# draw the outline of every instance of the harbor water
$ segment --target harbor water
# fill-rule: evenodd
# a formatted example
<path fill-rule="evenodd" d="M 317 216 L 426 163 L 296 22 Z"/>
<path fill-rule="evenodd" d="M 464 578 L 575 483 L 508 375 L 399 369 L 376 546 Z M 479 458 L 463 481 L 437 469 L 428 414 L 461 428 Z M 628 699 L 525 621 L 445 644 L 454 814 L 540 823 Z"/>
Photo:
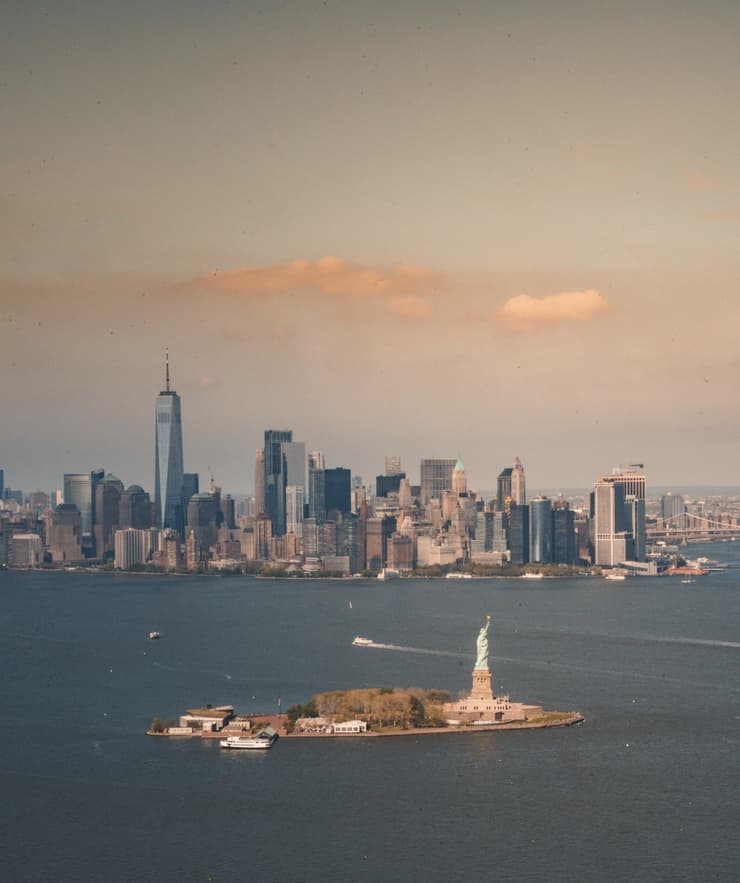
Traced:
<path fill-rule="evenodd" d="M 247 578 L 138 576 L 74 572 L 0 573 L 1 756 L 3 879 L 18 881 L 330 881 L 437 881 L 487 879 L 526 881 L 728 881 L 740 879 L 740 543 L 720 543 L 692 550 L 736 565 L 686 584 L 675 578 L 500 580 L 274 580 Z M 583 711 L 586 723 L 565 729 L 377 739 L 281 739 L 271 752 L 225 752 L 214 741 L 146 737 L 152 717 L 176 718 L 188 707 L 228 703 L 245 712 L 275 712 L 321 691 L 368 686 L 443 688 L 455 694 L 469 687 L 477 631 L 491 612 L 490 648 L 494 690 L 550 709 Z M 393 648 L 352 646 L 357 634 Z"/>

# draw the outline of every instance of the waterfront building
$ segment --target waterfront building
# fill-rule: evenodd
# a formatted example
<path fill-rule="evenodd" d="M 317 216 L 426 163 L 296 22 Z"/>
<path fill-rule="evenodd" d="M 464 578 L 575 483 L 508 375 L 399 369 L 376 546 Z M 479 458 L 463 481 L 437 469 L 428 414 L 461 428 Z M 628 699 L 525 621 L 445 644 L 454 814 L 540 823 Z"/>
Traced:
<path fill-rule="evenodd" d="M 132 528 L 116 530 L 114 540 L 114 567 L 124 570 L 136 565 L 146 564 L 157 545 L 158 533 L 157 529 L 139 530 Z"/>
<path fill-rule="evenodd" d="M 529 508 L 526 504 L 521 506 L 511 505 L 508 515 L 508 534 L 507 538 L 511 562 L 517 564 L 525 564 L 529 562 L 529 552 L 530 548 L 529 535 Z"/>
<path fill-rule="evenodd" d="M 629 560 L 644 561 L 646 556 L 645 503 L 646 495 L 646 478 L 640 465 L 618 466 L 609 474 L 601 476 L 597 481 L 591 497 L 592 537 L 595 565 L 614 566 Z"/>
<path fill-rule="evenodd" d="M 574 513 L 567 504 L 558 504 L 553 507 L 552 518 L 553 551 L 552 562 L 560 564 L 572 565 L 577 561 L 576 544 L 575 519 Z"/>
<path fill-rule="evenodd" d="M 319 527 L 316 518 L 311 517 L 304 519 L 302 526 L 302 552 L 305 557 L 309 557 L 316 558 L 320 557 L 319 552 Z"/>
<path fill-rule="evenodd" d="M 408 571 L 413 569 L 415 564 L 414 541 L 411 536 L 397 532 L 392 535 L 388 543 L 388 567 L 401 571 Z"/>
<path fill-rule="evenodd" d="M 168 529 L 160 532 L 158 544 L 158 558 L 157 562 L 159 566 L 168 571 L 176 570 L 182 567 L 184 562 L 183 557 L 181 540 L 175 531 Z"/>
<path fill-rule="evenodd" d="M 70 504 L 62 504 L 53 510 L 50 523 L 47 529 L 47 544 L 53 562 L 78 562 L 83 559 L 82 544 L 82 524 L 81 517 L 76 505 Z"/>
<path fill-rule="evenodd" d="M 0 501 L 4 500 L 5 484 L 5 478 L 4 469 L 0 469 Z"/>
<path fill-rule="evenodd" d="M 349 469 L 341 467 L 324 470 L 325 509 L 328 514 L 335 510 L 342 513 L 347 513 L 351 511 L 351 473 Z"/>
<path fill-rule="evenodd" d="M 254 513 L 250 513 L 256 515 L 265 511 L 265 487 L 264 482 L 265 478 L 264 465 L 264 449 L 256 449 L 254 472 Z"/>
<path fill-rule="evenodd" d="M 122 481 L 108 472 L 95 488 L 95 519 L 94 528 L 96 556 L 100 558 L 110 557 L 114 551 L 114 534 L 120 523 L 120 502 L 124 487 Z"/>
<path fill-rule="evenodd" d="M 280 536 L 285 533 L 286 527 L 285 502 L 285 488 L 287 484 L 287 468 L 284 444 L 292 442 L 292 430 L 264 430 L 264 479 L 265 511 L 270 518 L 273 536 Z"/>
<path fill-rule="evenodd" d="M 452 473 L 457 463 L 457 459 L 443 459 L 423 458 L 420 463 L 420 504 L 425 507 L 431 499 L 441 499 L 443 492 L 452 490 Z"/>
<path fill-rule="evenodd" d="M 181 538 L 184 532 L 185 514 L 185 499 L 182 422 L 180 396 L 170 387 L 169 364 L 167 355 L 166 364 L 165 388 L 157 396 L 155 408 L 155 511 L 156 525 L 161 528 L 175 530 Z"/>
<path fill-rule="evenodd" d="M 41 537 L 35 533 L 19 532 L 11 535 L 7 553 L 7 564 L 12 567 L 34 567 L 43 562 L 43 548 Z"/>
<path fill-rule="evenodd" d="M 530 551 L 529 560 L 533 563 L 551 563 L 552 559 L 552 504 L 549 498 L 542 496 L 531 499 L 529 505 L 529 539 Z"/>

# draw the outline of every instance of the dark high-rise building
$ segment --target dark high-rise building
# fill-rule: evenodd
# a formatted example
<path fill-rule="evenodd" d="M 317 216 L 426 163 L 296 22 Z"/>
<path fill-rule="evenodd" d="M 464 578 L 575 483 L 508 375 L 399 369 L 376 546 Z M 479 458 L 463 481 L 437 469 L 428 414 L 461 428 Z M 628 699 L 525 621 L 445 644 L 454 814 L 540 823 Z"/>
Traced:
<path fill-rule="evenodd" d="M 68 473 L 64 475 L 64 495 L 65 503 L 76 506 L 81 516 L 82 532 L 82 545 L 84 556 L 89 557 L 95 554 L 95 539 L 94 535 L 95 513 L 95 494 L 97 486 L 104 477 L 104 470 L 97 469 L 87 473 Z"/>
<path fill-rule="evenodd" d="M 529 562 L 529 506 L 525 505 L 521 506 L 512 505 L 508 517 L 508 541 L 511 562 L 517 564 L 525 564 Z"/>
<path fill-rule="evenodd" d="M 165 390 L 159 392 L 156 402 L 155 473 L 155 508 L 157 525 L 162 528 L 175 530 L 182 538 L 184 534 L 184 514 L 185 510 L 182 424 L 180 399 L 176 392 L 170 389 L 169 364 L 167 356 L 166 363 L 166 379 Z"/>
<path fill-rule="evenodd" d="M 183 478 L 183 503 L 185 507 L 192 496 L 199 493 L 199 477 L 198 473 L 184 473 Z"/>
<path fill-rule="evenodd" d="M 223 526 L 230 529 L 234 529 L 236 527 L 235 514 L 235 500 L 228 494 L 220 500 L 221 516 L 221 522 Z"/>
<path fill-rule="evenodd" d="M 95 522 L 94 526 L 96 557 L 101 558 L 114 554 L 114 534 L 119 525 L 120 511 L 120 501 L 124 488 L 123 483 L 116 477 L 109 473 L 98 483 L 95 489 Z"/>
<path fill-rule="evenodd" d="M 405 473 L 400 472 L 392 475 L 378 475 L 376 478 L 376 497 L 387 497 L 389 493 L 399 493 L 400 485 L 401 480 L 405 478 Z"/>
<path fill-rule="evenodd" d="M 324 470 L 325 496 L 325 509 L 328 514 L 334 510 L 341 513 L 347 513 L 351 511 L 351 472 L 348 468 L 339 467 Z"/>
<path fill-rule="evenodd" d="M 498 511 L 504 511 L 506 507 L 506 501 L 512 498 L 512 475 L 513 469 L 510 467 L 506 467 L 501 472 L 497 478 L 497 484 L 496 507 Z"/>
<path fill-rule="evenodd" d="M 309 516 L 320 522 L 326 520 L 325 472 L 323 469 L 309 471 Z"/>
<path fill-rule="evenodd" d="M 420 463 L 420 503 L 423 507 L 432 499 L 442 499 L 443 492 L 452 490 L 452 475 L 458 459 L 422 459 Z"/>
<path fill-rule="evenodd" d="M 576 537 L 574 512 L 565 506 L 553 509 L 552 515 L 553 535 L 553 552 L 552 559 L 553 563 L 572 565 L 577 561 Z"/>
<path fill-rule="evenodd" d="M 218 539 L 217 516 L 219 512 L 216 497 L 210 493 L 197 493 L 189 500 L 187 511 L 187 535 L 194 534 L 196 542 L 201 551 L 201 561 L 206 559 L 211 546 L 216 544 Z"/>
<path fill-rule="evenodd" d="M 552 559 L 552 509 L 551 500 L 546 497 L 537 497 L 529 502 L 529 522 L 530 562 L 537 563 L 550 563 Z"/>
<path fill-rule="evenodd" d="M 285 489 L 287 485 L 287 464 L 282 444 L 292 442 L 292 430 L 264 430 L 264 485 L 265 511 L 270 518 L 273 536 L 283 536 L 286 530 Z"/>
<path fill-rule="evenodd" d="M 153 507 L 149 495 L 138 485 L 130 485 L 121 495 L 119 503 L 119 525 L 120 529 L 133 528 L 140 530 L 145 530 L 153 527 Z"/>
<path fill-rule="evenodd" d="M 0 501 L 4 500 L 5 485 L 4 480 L 4 469 L 0 469 Z"/>

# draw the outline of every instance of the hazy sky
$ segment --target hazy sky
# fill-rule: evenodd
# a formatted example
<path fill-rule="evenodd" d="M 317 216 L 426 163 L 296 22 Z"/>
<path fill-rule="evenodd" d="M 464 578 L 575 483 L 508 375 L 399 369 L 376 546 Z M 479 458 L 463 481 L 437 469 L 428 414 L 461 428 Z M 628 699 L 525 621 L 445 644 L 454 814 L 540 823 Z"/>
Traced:
<path fill-rule="evenodd" d="M 266 427 L 294 428 L 294 437 L 368 478 L 382 471 L 384 453 L 399 453 L 413 479 L 421 456 L 463 456 L 472 487 L 491 488 L 500 469 L 519 455 L 533 485 L 584 486 L 617 463 L 644 462 L 650 484 L 740 483 L 737 452 L 740 309 L 740 5 L 735 2 L 473 2 L 151 2 L 5 0 L 0 20 L 0 464 L 13 488 L 59 487 L 63 473 L 102 465 L 128 482 L 153 486 L 154 400 L 162 384 L 164 347 L 170 348 L 174 386 L 182 396 L 186 467 L 234 492 L 251 489 L 254 453 Z"/>

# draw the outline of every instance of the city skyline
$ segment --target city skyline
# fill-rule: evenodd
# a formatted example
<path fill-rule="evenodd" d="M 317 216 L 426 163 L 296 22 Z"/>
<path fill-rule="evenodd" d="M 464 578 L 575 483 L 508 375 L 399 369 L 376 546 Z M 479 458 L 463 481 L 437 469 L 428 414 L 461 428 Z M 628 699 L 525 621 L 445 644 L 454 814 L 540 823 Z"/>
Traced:
<path fill-rule="evenodd" d="M 654 485 L 740 484 L 735 451 L 740 425 L 736 403 L 740 190 L 735 152 L 740 123 L 731 109 L 740 85 L 736 43 L 740 7 L 721 0 L 706 8 L 658 2 L 611 7 L 567 0 L 556 8 L 535 2 L 505 9 L 473 0 L 456 4 L 256 4 L 132 3 L 115 9 L 83 0 L 73 5 L 10 3 L 1 35 L 5 137 L 0 148 L 0 353 L 3 466 L 11 486 L 54 488 L 63 473 L 84 472 L 100 464 L 152 490 L 150 401 L 160 387 L 162 353 L 169 346 L 182 402 L 187 467 L 237 491 L 248 491 L 264 427 L 290 425 L 298 436 L 366 477 L 383 471 L 376 458 L 395 450 L 405 462 L 461 454 L 478 487 L 493 488 L 501 465 L 520 455 L 533 487 L 585 486 L 609 463 L 645 461 Z"/>

